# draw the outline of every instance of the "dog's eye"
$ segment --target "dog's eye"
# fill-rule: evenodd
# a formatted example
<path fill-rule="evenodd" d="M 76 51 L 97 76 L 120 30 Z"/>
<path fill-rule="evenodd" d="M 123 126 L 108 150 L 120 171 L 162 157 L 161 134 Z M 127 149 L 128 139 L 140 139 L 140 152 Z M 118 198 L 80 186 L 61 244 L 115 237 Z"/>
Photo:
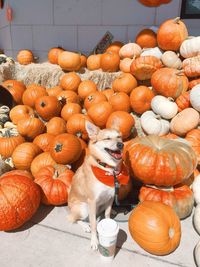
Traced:
<path fill-rule="evenodd" d="M 110 140 L 112 139 L 108 137 L 106 138 L 104 139 L 106 140 Z"/>

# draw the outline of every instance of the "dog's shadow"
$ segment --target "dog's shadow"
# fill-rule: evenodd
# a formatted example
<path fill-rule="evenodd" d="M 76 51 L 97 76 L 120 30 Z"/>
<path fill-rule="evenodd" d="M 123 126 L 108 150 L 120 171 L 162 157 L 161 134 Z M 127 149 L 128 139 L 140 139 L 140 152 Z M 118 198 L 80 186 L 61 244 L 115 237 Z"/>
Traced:
<path fill-rule="evenodd" d="M 120 229 L 118 234 L 117 241 L 115 256 L 116 258 L 116 256 L 119 252 L 125 242 L 126 242 L 127 238 L 127 234 L 124 230 Z"/>

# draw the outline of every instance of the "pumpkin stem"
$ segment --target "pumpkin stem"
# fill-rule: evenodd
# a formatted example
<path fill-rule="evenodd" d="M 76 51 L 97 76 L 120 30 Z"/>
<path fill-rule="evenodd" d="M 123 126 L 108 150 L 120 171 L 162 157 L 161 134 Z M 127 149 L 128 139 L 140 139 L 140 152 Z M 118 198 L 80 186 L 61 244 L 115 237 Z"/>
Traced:
<path fill-rule="evenodd" d="M 63 104 L 63 106 L 67 103 L 67 99 L 63 96 L 59 97 L 58 99 L 62 106 Z"/>
<path fill-rule="evenodd" d="M 162 117 L 158 114 L 156 114 L 155 118 L 158 119 L 162 119 Z"/>
<path fill-rule="evenodd" d="M 183 70 L 179 70 L 176 74 L 177 76 L 181 76 L 184 75 L 184 70 L 182 69 Z"/>
<path fill-rule="evenodd" d="M 176 17 L 173 21 L 175 22 L 173 23 L 179 23 L 180 19 L 180 17 Z"/>
<path fill-rule="evenodd" d="M 173 186 L 167 186 L 169 187 L 165 186 L 160 186 L 150 185 L 148 184 L 144 186 L 149 187 L 154 189 L 161 190 L 167 192 L 173 192 L 174 190 Z"/>
<path fill-rule="evenodd" d="M 45 107 L 46 106 L 45 102 L 42 101 L 40 104 L 41 107 Z"/>
<path fill-rule="evenodd" d="M 76 135 L 79 139 L 80 138 L 82 137 L 82 133 L 81 132 L 77 132 Z"/>
<path fill-rule="evenodd" d="M 168 100 L 172 102 L 174 102 L 174 99 L 171 97 L 167 97 Z"/>
<path fill-rule="evenodd" d="M 61 152 L 62 151 L 62 147 L 63 145 L 59 143 L 57 143 L 54 148 L 55 151 L 57 152 Z"/>
<path fill-rule="evenodd" d="M 55 179 L 57 179 L 59 175 L 58 169 L 57 171 L 56 169 L 52 178 Z"/>

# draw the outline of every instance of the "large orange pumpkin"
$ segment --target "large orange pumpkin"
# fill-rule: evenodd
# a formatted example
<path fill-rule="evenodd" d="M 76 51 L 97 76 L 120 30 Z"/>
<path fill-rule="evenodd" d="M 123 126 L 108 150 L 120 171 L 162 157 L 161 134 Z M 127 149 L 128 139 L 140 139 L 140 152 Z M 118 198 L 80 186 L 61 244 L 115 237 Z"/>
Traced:
<path fill-rule="evenodd" d="M 180 242 L 181 234 L 181 226 L 179 218 L 171 207 L 162 203 L 150 201 L 145 201 L 138 205 L 131 213 L 128 221 L 129 231 L 132 237 L 143 249 L 152 254 L 159 255 L 166 255 L 174 251 L 178 246 Z"/>
<path fill-rule="evenodd" d="M 20 175 L 12 175 L 12 174 L 5 177 L 0 178 L 0 185 L 1 189 L 0 194 L 0 231 L 7 231 L 15 229 L 21 226 L 30 219 L 37 210 L 39 206 L 41 197 L 39 187 L 28 177 Z"/>
<path fill-rule="evenodd" d="M 44 96 L 48 95 L 46 90 L 47 89 L 42 86 L 35 84 L 31 84 L 27 86 L 27 88 L 23 94 L 22 99 L 23 104 L 29 106 L 33 108 L 35 107 L 35 102 L 38 97 Z"/>
<path fill-rule="evenodd" d="M 118 71 L 120 62 L 120 57 L 118 53 L 109 51 L 110 52 L 104 52 L 106 53 L 102 54 L 100 61 L 100 65 L 102 70 L 106 72 L 114 72 Z"/>
<path fill-rule="evenodd" d="M 177 70 L 172 68 L 163 68 L 158 70 L 152 75 L 151 79 L 151 83 L 154 89 L 155 89 L 157 93 L 167 97 L 171 97 L 175 99 L 182 93 L 186 91 L 188 88 L 188 83 L 189 83 L 188 79 L 184 74 Z"/>
<path fill-rule="evenodd" d="M 153 48 L 157 46 L 157 36 L 155 32 L 153 30 L 149 29 L 144 29 L 137 34 L 135 42 L 141 47 L 144 48 Z"/>
<path fill-rule="evenodd" d="M 61 116 L 65 121 L 69 121 L 67 120 L 69 119 L 71 115 L 81 113 L 81 109 L 82 110 L 80 105 L 77 103 L 72 103 L 68 102 L 70 103 L 65 104 L 62 109 L 61 112 Z"/>
<path fill-rule="evenodd" d="M 11 120 L 14 124 L 18 124 L 18 122 L 22 119 L 27 118 L 34 117 L 34 110 L 30 107 L 26 105 L 17 105 L 15 106 L 10 110 L 10 114 L 9 115 Z"/>
<path fill-rule="evenodd" d="M 160 26 L 157 33 L 157 39 L 158 45 L 161 49 L 166 50 L 174 51 L 178 51 L 182 43 L 188 36 L 188 32 L 186 26 L 183 21 L 180 20 L 180 18 L 175 18 L 177 19 L 170 19 L 163 22 Z"/>
<path fill-rule="evenodd" d="M 34 177 L 35 177 L 35 176 L 39 170 L 45 166 L 51 165 L 55 166 L 53 165 L 57 164 L 55 160 L 51 157 L 50 152 L 44 152 L 36 156 L 33 160 L 31 164 L 31 172 Z"/>
<path fill-rule="evenodd" d="M 76 71 L 80 69 L 81 65 L 81 59 L 80 54 L 78 54 L 73 52 L 67 51 L 63 51 L 58 57 L 58 63 L 63 70 L 68 71 Z"/>
<path fill-rule="evenodd" d="M 35 137 L 33 141 L 33 143 L 37 145 L 42 151 L 46 152 L 50 150 L 50 145 L 55 136 L 55 135 L 48 133 L 44 133 L 42 134 L 41 134 Z"/>
<path fill-rule="evenodd" d="M 140 202 L 142 202 L 148 200 L 163 203 L 172 207 L 180 219 L 183 219 L 187 217 L 191 214 L 193 207 L 194 203 L 194 199 L 192 190 L 186 185 L 182 185 L 180 186 L 172 187 L 168 189 L 163 188 L 159 188 L 147 186 L 142 186 L 140 190 L 139 197 Z"/>
<path fill-rule="evenodd" d="M 24 137 L 30 140 L 32 140 L 38 135 L 44 132 L 45 130 L 45 126 L 43 122 L 39 119 L 38 118 L 34 118 L 30 117 L 32 118 L 26 118 L 22 119 L 18 122 L 17 129 L 20 134 Z"/>
<path fill-rule="evenodd" d="M 22 103 L 22 98 L 23 94 L 26 89 L 26 87 L 22 81 L 12 80 L 7 80 L 3 82 L 2 85 L 4 87 L 9 91 L 12 96 L 14 101 L 18 104 Z"/>
<path fill-rule="evenodd" d="M 35 183 L 39 185 L 42 190 L 41 200 L 43 204 L 50 205 L 61 205 L 67 203 L 68 199 L 68 191 L 71 185 L 72 179 L 74 172 L 67 168 L 66 166 L 62 165 L 57 165 L 53 166 L 49 165 L 51 166 L 46 166 L 39 170 L 35 177 Z"/>
<path fill-rule="evenodd" d="M 124 159 L 128 166 L 129 165 L 132 171 L 134 176 L 141 181 L 146 184 L 153 184 L 159 186 L 172 186 L 178 184 L 187 179 L 193 172 L 197 165 L 197 159 L 195 153 L 192 148 L 188 145 L 182 142 L 153 135 L 142 137 L 137 137 L 131 140 L 126 147 L 124 154 Z"/>

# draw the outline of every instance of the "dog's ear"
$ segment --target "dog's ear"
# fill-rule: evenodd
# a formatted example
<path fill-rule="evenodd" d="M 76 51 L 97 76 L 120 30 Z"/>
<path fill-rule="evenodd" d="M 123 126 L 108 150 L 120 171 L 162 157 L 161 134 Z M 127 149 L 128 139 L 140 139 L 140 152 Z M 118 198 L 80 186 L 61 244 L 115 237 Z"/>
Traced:
<path fill-rule="evenodd" d="M 85 127 L 88 134 L 89 138 L 94 140 L 95 138 L 96 140 L 96 137 L 100 129 L 100 128 L 95 125 L 92 123 L 88 121 L 85 122 Z"/>

